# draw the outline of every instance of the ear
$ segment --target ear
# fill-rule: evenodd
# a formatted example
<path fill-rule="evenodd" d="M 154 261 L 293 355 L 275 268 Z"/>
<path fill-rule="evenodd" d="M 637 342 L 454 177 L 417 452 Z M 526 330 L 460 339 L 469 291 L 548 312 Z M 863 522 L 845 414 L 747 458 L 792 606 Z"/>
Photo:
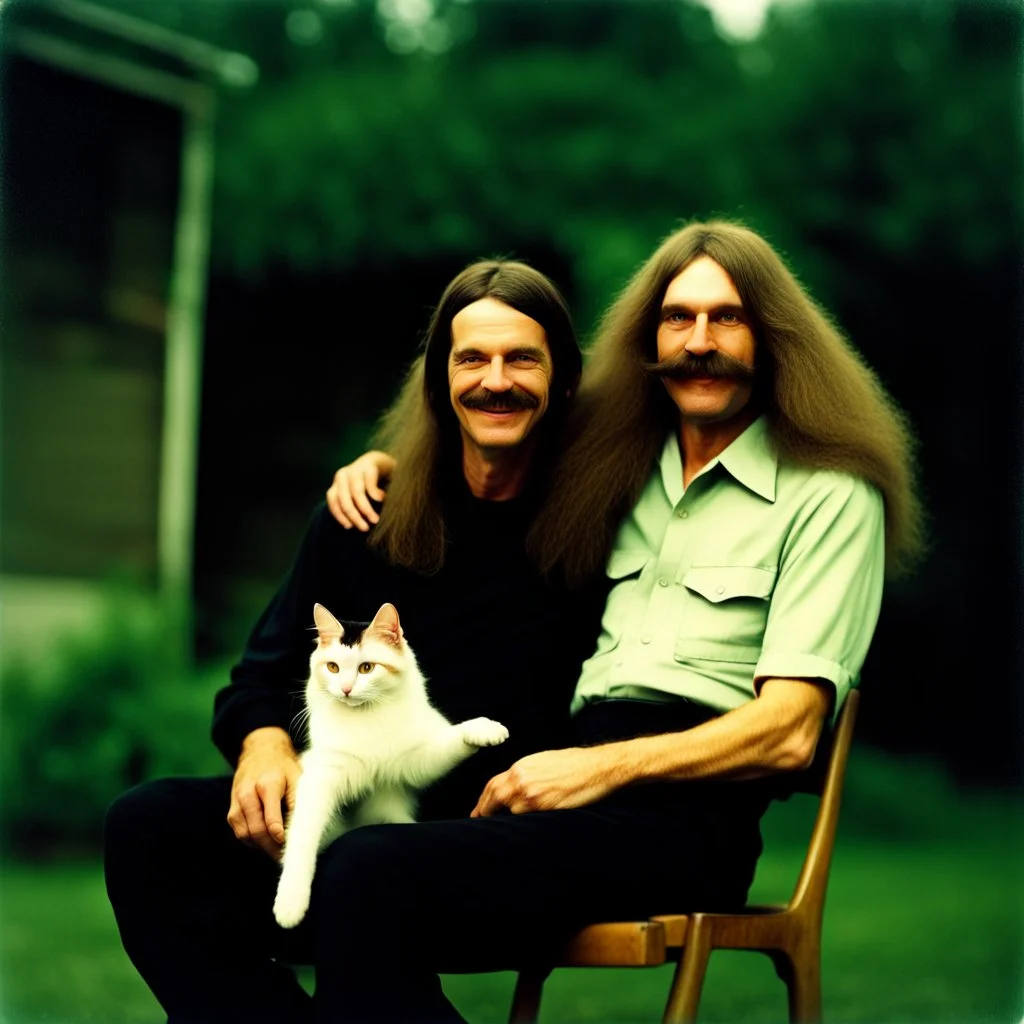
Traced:
<path fill-rule="evenodd" d="M 378 611 L 368 628 L 368 632 L 373 632 L 383 641 L 397 647 L 403 635 L 396 607 L 386 602 Z"/>
<path fill-rule="evenodd" d="M 340 640 L 344 635 L 344 630 L 340 622 L 322 605 L 315 603 L 314 608 L 314 619 L 319 636 L 319 646 L 325 646 L 333 641 Z"/>

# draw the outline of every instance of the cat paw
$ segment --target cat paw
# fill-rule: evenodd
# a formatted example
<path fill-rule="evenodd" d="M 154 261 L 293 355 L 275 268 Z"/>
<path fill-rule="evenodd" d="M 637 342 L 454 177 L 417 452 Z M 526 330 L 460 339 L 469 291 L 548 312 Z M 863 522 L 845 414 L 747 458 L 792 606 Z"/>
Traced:
<path fill-rule="evenodd" d="M 292 928 L 299 924 L 304 917 L 308 908 L 310 896 L 310 891 L 308 887 L 304 888 L 296 886 L 279 885 L 273 908 L 275 918 L 280 926 L 287 929 Z"/>
<path fill-rule="evenodd" d="M 505 741 L 509 735 L 508 729 L 500 723 L 484 717 L 480 717 L 461 723 L 460 727 L 463 739 L 468 745 L 479 748 L 499 745 Z"/>

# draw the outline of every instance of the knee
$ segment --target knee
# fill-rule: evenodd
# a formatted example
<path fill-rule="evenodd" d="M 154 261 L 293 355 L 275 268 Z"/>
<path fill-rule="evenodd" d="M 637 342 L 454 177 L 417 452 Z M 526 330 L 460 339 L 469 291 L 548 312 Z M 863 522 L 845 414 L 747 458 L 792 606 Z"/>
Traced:
<path fill-rule="evenodd" d="M 180 828 L 180 797 L 175 779 L 162 779 L 140 784 L 119 795 L 108 807 L 104 820 L 104 848 L 108 857 L 126 852 L 141 850 L 156 843 L 163 843 L 173 828 Z"/>
<path fill-rule="evenodd" d="M 403 868 L 403 834 L 410 826 L 385 824 L 363 826 L 346 833 L 324 850 L 318 861 L 314 881 L 313 895 L 318 902 L 323 901 L 330 905 L 338 901 L 346 907 L 346 912 L 355 904 L 365 903 L 379 911 L 382 900 L 400 888 L 406 873 Z"/>

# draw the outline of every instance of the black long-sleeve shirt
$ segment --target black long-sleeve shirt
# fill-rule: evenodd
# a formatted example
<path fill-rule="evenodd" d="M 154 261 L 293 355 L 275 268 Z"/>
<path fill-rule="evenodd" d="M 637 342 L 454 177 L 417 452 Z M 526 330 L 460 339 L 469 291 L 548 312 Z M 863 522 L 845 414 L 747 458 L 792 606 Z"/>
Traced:
<path fill-rule="evenodd" d="M 236 763 L 244 736 L 258 727 L 278 726 L 291 732 L 297 747 L 305 746 L 305 736 L 295 732 L 294 719 L 300 710 L 314 642 L 313 605 L 318 601 L 340 619 L 368 622 L 385 601 L 396 606 L 406 638 L 424 673 L 432 703 L 453 722 L 483 715 L 505 723 L 511 733 L 507 743 L 478 751 L 420 798 L 420 818 L 467 815 L 486 781 L 528 752 L 565 745 L 569 703 L 583 660 L 593 651 L 605 595 L 604 582 L 572 594 L 544 584 L 523 550 L 533 504 L 525 497 L 499 502 L 476 500 L 462 483 L 445 502 L 445 518 L 449 539 L 443 568 L 429 577 L 389 564 L 361 532 L 342 529 L 321 502 L 314 513 L 296 559 L 277 592 L 251 632 L 241 659 L 231 671 L 231 683 L 215 695 L 213 740 L 230 763 Z"/>

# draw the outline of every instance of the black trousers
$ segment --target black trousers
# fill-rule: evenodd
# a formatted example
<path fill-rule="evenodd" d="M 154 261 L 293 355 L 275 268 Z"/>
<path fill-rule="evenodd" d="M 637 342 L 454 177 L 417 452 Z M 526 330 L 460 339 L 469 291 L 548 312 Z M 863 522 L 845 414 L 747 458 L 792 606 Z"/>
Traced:
<path fill-rule="evenodd" d="M 630 787 L 589 808 L 528 814 L 362 827 L 344 835 L 320 855 L 309 914 L 293 932 L 278 928 L 271 911 L 279 869 L 266 855 L 237 841 L 226 822 L 231 780 L 227 778 L 167 779 L 144 784 L 118 797 L 107 814 L 105 844 L 106 885 L 126 951 L 174 1024 L 217 1022 L 453 1022 L 462 1020 L 442 993 L 437 973 L 514 969 L 539 963 L 576 928 L 592 921 L 739 906 L 745 899 L 761 849 L 759 822 L 772 796 L 771 785 L 754 782 L 669 783 Z M 686 727 L 709 715 L 693 705 L 654 706 L 614 700 L 587 710 L 579 717 L 580 741 L 592 742 Z M 298 984 L 288 963 L 314 963 L 317 991 L 312 1001 Z"/>

